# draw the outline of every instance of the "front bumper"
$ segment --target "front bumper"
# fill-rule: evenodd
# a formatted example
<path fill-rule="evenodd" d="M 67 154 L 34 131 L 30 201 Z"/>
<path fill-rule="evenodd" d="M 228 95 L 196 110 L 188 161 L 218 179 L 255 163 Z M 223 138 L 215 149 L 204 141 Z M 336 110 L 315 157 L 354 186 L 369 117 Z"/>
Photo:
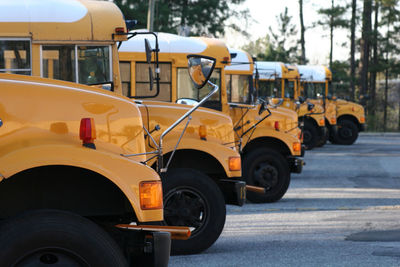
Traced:
<path fill-rule="evenodd" d="M 291 173 L 301 173 L 304 165 L 305 165 L 305 161 L 303 159 L 296 157 L 288 157 L 287 160 L 288 160 L 289 168 Z"/>
<path fill-rule="evenodd" d="M 171 247 L 171 234 L 168 232 L 164 232 L 144 230 L 133 230 L 125 228 L 120 228 L 119 230 L 121 234 L 118 239 L 119 243 L 122 248 L 130 266 L 168 266 Z"/>
<path fill-rule="evenodd" d="M 239 178 L 234 178 L 236 179 L 222 179 L 218 181 L 219 188 L 220 188 L 224 196 L 226 205 L 227 204 L 241 206 L 245 203 L 246 197 L 246 183 L 243 181 L 239 180 Z"/>
<path fill-rule="evenodd" d="M 328 131 L 328 128 L 325 126 L 320 126 L 319 128 L 320 132 L 320 136 L 322 136 L 322 137 L 327 135 Z"/>

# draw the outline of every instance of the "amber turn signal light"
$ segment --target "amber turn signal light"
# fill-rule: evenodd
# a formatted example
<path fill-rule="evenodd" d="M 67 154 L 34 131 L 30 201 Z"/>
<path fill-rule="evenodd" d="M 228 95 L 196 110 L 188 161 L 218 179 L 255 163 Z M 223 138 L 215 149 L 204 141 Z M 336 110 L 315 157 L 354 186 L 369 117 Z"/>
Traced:
<path fill-rule="evenodd" d="M 365 123 L 365 117 L 360 117 L 360 121 L 361 123 Z"/>
<path fill-rule="evenodd" d="M 239 157 L 229 157 L 229 170 L 232 171 L 240 171 L 241 169 L 241 158 Z"/>
<path fill-rule="evenodd" d="M 331 125 L 336 125 L 337 122 L 335 117 L 331 118 L 330 121 Z"/>
<path fill-rule="evenodd" d="M 139 187 L 140 199 L 141 209 L 143 210 L 162 209 L 163 205 L 163 203 L 162 186 L 161 181 L 147 181 L 139 183 Z"/>
<path fill-rule="evenodd" d="M 295 151 L 296 152 L 301 151 L 301 143 L 299 142 L 294 142 L 293 145 L 293 151 Z"/>
<path fill-rule="evenodd" d="M 326 125 L 325 124 L 325 119 L 323 118 L 324 119 L 320 119 L 319 124 L 322 126 Z"/>
<path fill-rule="evenodd" d="M 199 128 L 199 135 L 200 139 L 205 140 L 206 140 L 207 134 L 207 129 L 205 125 L 200 125 Z"/>

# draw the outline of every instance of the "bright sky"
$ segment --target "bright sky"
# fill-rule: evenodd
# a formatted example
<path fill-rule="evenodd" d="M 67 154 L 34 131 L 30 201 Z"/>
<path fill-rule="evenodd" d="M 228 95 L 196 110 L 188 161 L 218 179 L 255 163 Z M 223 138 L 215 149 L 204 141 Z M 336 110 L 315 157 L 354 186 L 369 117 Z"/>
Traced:
<path fill-rule="evenodd" d="M 247 29 L 251 36 L 252 41 L 265 36 L 269 31 L 269 27 L 276 29 L 278 24 L 276 18 L 280 13 L 284 12 L 285 6 L 288 7 L 288 14 L 293 17 L 291 23 L 296 25 L 300 39 L 300 30 L 299 7 L 298 0 L 285 0 L 281 1 L 265 0 L 247 0 L 241 7 L 249 9 L 252 19 L 257 21 L 248 25 L 242 25 Z M 329 52 L 330 46 L 329 33 L 328 29 L 324 30 L 320 27 L 317 28 L 307 29 L 305 37 L 306 45 L 306 56 L 311 64 L 322 64 L 327 65 L 329 61 Z M 349 43 L 345 48 L 341 47 L 341 43 L 348 41 L 348 32 L 340 29 L 334 31 L 334 37 L 333 60 L 346 60 L 349 56 Z M 330 1 L 304 0 L 303 14 L 305 26 L 308 27 L 321 18 L 316 11 L 322 6 L 321 3 L 330 5 Z M 250 41 L 241 35 L 231 30 L 227 30 L 224 38 L 227 44 L 234 48 L 240 48 Z"/>

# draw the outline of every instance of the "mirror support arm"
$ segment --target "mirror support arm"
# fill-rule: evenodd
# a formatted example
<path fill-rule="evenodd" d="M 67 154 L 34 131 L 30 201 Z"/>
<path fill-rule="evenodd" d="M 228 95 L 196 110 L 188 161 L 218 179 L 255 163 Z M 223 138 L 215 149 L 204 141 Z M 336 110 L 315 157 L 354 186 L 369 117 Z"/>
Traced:
<path fill-rule="evenodd" d="M 166 165 L 161 171 L 162 172 L 167 172 L 168 168 L 173 157 L 180 142 L 186 130 L 188 125 L 190 122 L 192 118 L 193 117 L 189 116 L 185 126 L 178 140 Z"/>
<path fill-rule="evenodd" d="M 197 104 L 188 111 L 174 123 L 163 132 L 160 137 L 159 143 L 160 153 L 161 157 L 159 158 L 158 165 L 159 171 L 166 172 L 167 170 L 163 168 L 163 158 L 162 156 L 163 154 L 161 150 L 163 146 L 163 138 L 179 124 L 185 119 L 188 117 L 205 102 L 214 94 L 219 90 L 218 86 L 209 81 L 208 82 L 212 87 L 213 85 L 213 90 Z"/>
<path fill-rule="evenodd" d="M 256 123 L 249 128 L 244 132 L 242 133 L 241 137 L 245 136 L 246 134 L 256 127 L 267 118 L 272 114 L 268 108 L 267 107 L 268 114 L 261 119 Z"/>

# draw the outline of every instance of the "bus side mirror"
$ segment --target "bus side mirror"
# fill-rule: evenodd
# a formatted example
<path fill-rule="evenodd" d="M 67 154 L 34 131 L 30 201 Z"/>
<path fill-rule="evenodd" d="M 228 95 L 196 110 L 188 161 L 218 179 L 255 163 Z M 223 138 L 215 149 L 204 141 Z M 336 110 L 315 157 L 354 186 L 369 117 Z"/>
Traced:
<path fill-rule="evenodd" d="M 153 50 L 151 47 L 150 42 L 149 43 L 148 39 L 143 40 L 145 41 L 145 46 L 146 60 L 149 65 L 151 63 L 151 59 Z"/>
<path fill-rule="evenodd" d="M 216 62 L 215 58 L 197 55 L 189 55 L 187 56 L 188 60 L 188 67 L 189 75 L 194 85 L 197 89 L 201 89 L 208 81 L 215 67 Z"/>
<path fill-rule="evenodd" d="M 153 73 L 151 67 L 149 67 L 148 70 L 149 75 L 150 91 L 154 90 L 153 89 L 154 83 Z"/>
<path fill-rule="evenodd" d="M 269 100 L 268 99 L 264 100 L 260 98 L 259 99 L 260 104 L 259 108 L 258 113 L 260 116 L 267 108 Z"/>
<path fill-rule="evenodd" d="M 305 98 L 303 96 L 299 96 L 298 99 L 298 101 L 301 103 L 299 104 L 303 104 L 305 102 Z"/>
<path fill-rule="evenodd" d="M 312 111 L 314 107 L 314 104 L 310 103 L 307 103 L 307 109 L 308 111 Z"/>

